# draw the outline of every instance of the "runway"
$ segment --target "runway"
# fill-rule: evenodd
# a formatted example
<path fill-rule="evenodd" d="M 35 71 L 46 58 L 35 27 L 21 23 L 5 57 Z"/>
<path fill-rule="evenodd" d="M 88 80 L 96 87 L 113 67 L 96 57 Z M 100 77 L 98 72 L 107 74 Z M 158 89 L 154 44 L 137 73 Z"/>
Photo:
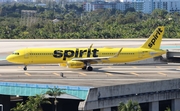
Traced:
<path fill-rule="evenodd" d="M 55 64 L 50 64 L 52 65 L 32 65 L 28 66 L 28 70 L 26 71 L 23 70 L 23 65 L 13 65 L 3 66 L 3 64 L 0 68 L 0 81 L 5 82 L 5 81 L 10 82 L 15 82 L 36 83 L 57 84 L 61 85 L 80 86 L 98 87 L 103 86 L 107 86 L 123 84 L 135 83 L 142 82 L 153 81 L 169 79 L 175 78 L 179 78 L 180 76 L 180 64 L 163 64 L 141 65 L 126 65 L 122 64 L 118 65 L 111 65 L 107 64 L 97 65 L 93 65 L 94 71 L 84 71 L 80 69 L 72 69 L 61 67 Z M 61 73 L 63 73 L 63 77 L 62 78 Z"/>

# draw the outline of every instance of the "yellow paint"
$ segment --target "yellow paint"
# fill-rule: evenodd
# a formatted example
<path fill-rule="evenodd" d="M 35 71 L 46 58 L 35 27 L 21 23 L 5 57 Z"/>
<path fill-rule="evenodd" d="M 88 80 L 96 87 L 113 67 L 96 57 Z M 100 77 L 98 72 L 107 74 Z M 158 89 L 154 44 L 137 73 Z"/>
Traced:
<path fill-rule="evenodd" d="M 63 64 L 63 66 L 66 66 L 72 68 L 80 68 L 84 67 L 85 62 L 89 62 L 89 64 L 111 63 L 113 64 L 116 63 L 121 63 L 132 62 L 142 60 L 149 58 L 152 58 L 166 53 L 166 51 L 164 50 L 159 49 L 164 31 L 164 27 L 162 26 L 163 27 L 158 27 L 142 46 L 135 48 L 110 48 L 104 47 L 106 48 L 92 48 L 92 44 L 90 47 L 86 48 L 35 48 L 26 48 L 17 50 L 6 58 L 7 60 L 8 61 L 14 63 L 27 65 L 32 64 L 52 64 L 56 63 L 59 64 Z"/>
<path fill-rule="evenodd" d="M 132 66 L 134 68 L 138 68 L 136 66 Z"/>
<path fill-rule="evenodd" d="M 25 75 L 30 76 L 32 75 L 30 74 L 26 72 L 25 71 Z"/>
<path fill-rule="evenodd" d="M 85 76 L 86 76 L 86 74 L 81 72 L 78 74 Z"/>
<path fill-rule="evenodd" d="M 168 75 L 162 72 L 158 72 L 158 74 L 166 76 Z"/>
<path fill-rule="evenodd" d="M 61 75 L 57 73 L 53 73 L 54 75 L 59 76 Z"/>
<path fill-rule="evenodd" d="M 131 74 L 138 76 L 140 75 L 134 72 L 131 72 Z"/>
<path fill-rule="evenodd" d="M 160 66 L 156 66 L 156 68 L 160 69 L 161 67 Z"/>
<path fill-rule="evenodd" d="M 113 74 L 109 73 L 104 73 L 109 76 L 113 76 Z"/>

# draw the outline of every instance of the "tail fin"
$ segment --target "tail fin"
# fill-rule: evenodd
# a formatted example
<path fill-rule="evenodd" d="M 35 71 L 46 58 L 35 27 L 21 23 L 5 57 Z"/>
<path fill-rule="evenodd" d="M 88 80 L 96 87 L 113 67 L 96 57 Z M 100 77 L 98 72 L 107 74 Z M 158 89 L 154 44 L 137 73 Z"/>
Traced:
<path fill-rule="evenodd" d="M 161 44 L 162 39 L 164 32 L 164 26 L 160 26 L 155 29 L 155 30 L 148 39 L 149 40 L 145 40 L 147 41 L 140 47 L 142 48 L 146 48 L 159 49 Z"/>

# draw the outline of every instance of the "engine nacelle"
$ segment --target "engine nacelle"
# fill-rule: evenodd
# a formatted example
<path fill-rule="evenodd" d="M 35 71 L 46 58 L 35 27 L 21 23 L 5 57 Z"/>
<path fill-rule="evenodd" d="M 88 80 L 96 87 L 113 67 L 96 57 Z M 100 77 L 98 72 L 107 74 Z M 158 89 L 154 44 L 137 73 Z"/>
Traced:
<path fill-rule="evenodd" d="M 60 63 L 59 66 L 63 67 L 67 67 L 67 63 Z"/>
<path fill-rule="evenodd" d="M 84 67 L 84 63 L 80 61 L 68 61 L 67 64 L 68 67 L 71 68 L 83 68 Z"/>

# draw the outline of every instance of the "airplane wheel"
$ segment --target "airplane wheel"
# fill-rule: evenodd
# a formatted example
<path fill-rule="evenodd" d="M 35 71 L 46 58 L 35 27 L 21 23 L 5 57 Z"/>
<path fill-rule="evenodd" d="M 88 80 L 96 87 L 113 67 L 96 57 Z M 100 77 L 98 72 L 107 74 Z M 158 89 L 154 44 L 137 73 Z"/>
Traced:
<path fill-rule="evenodd" d="M 87 69 L 88 71 L 92 71 L 93 69 L 90 65 Z"/>
<path fill-rule="evenodd" d="M 61 73 L 61 77 L 64 77 L 64 75 L 65 74 Z"/>
<path fill-rule="evenodd" d="M 85 65 L 82 69 L 82 70 L 86 70 L 87 67 Z"/>
<path fill-rule="evenodd" d="M 27 69 L 27 67 L 22 68 L 24 69 L 25 72 Z"/>

